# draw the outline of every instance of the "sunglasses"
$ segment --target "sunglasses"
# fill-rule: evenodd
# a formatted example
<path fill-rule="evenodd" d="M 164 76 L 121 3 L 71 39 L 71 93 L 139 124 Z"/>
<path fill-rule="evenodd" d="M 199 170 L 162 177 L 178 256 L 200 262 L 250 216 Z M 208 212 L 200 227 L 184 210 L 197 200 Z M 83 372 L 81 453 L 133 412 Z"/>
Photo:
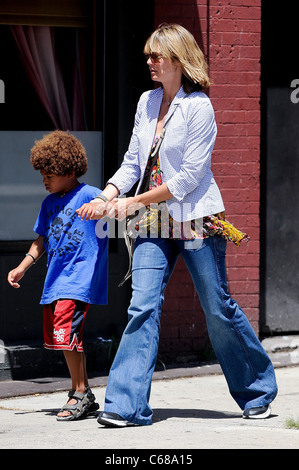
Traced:
<path fill-rule="evenodd" d="M 159 60 L 164 56 L 160 55 L 162 54 L 156 53 L 152 52 L 154 53 L 146 54 L 146 60 L 151 59 L 151 61 L 156 62 L 154 63 L 159 62 Z"/>

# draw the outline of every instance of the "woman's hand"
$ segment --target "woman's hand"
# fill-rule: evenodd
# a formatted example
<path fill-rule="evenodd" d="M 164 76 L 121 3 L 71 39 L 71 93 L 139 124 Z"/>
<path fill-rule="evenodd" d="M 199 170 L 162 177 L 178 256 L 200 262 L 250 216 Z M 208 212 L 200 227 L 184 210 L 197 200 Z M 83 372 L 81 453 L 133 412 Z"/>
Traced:
<path fill-rule="evenodd" d="M 137 202 L 136 197 L 129 197 L 127 198 L 115 198 L 113 201 L 114 205 L 113 206 L 113 217 L 119 220 L 120 221 L 124 220 L 127 216 L 134 214 L 137 210 L 139 210 L 145 206 L 141 203 Z M 108 213 L 109 218 L 111 216 L 109 215 L 112 211 Z"/>
<path fill-rule="evenodd" d="M 133 214 L 138 210 L 140 210 L 151 204 L 157 204 L 157 203 L 171 199 L 173 197 L 168 188 L 166 183 L 164 183 L 158 187 L 137 195 L 133 197 L 123 198 L 116 198 L 112 201 L 114 204 L 113 209 L 114 215 L 112 216 L 119 220 L 123 220 L 127 216 Z"/>
<path fill-rule="evenodd" d="M 92 202 L 83 204 L 80 208 L 76 210 L 76 211 L 81 219 L 82 220 L 97 220 L 101 219 L 106 216 L 110 217 L 111 219 L 111 215 L 108 214 L 113 212 L 112 211 L 114 205 L 113 201 L 106 202 L 102 201 L 104 202 Z"/>

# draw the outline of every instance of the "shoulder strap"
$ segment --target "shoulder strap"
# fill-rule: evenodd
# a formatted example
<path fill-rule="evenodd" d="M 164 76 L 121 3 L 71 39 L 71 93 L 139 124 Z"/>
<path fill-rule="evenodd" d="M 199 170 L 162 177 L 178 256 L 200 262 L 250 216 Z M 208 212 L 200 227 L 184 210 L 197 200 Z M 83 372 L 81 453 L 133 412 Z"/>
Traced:
<path fill-rule="evenodd" d="M 126 218 L 126 226 L 124 231 L 124 235 L 125 241 L 127 247 L 129 258 L 129 267 L 127 272 L 125 276 L 118 286 L 120 287 L 131 277 L 132 273 L 132 260 L 134 248 L 134 238 L 131 238 L 128 233 L 127 224 L 130 220 L 130 219 L 135 217 L 136 213 Z M 142 182 L 142 187 L 148 187 L 152 169 L 156 163 L 158 156 L 158 152 L 163 140 L 165 135 L 166 129 L 174 113 L 178 106 L 177 104 L 173 112 L 164 125 L 158 142 L 156 146 L 150 155 L 151 157 L 151 168 L 148 174 L 147 180 Z"/>

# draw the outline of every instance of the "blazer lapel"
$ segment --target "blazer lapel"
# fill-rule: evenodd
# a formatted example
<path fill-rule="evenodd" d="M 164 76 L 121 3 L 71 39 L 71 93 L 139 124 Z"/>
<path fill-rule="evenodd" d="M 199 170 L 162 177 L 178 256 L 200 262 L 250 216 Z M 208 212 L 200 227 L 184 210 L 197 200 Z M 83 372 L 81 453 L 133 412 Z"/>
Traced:
<path fill-rule="evenodd" d="M 177 93 L 171 104 L 169 109 L 165 120 L 164 127 L 169 119 L 170 119 L 177 107 L 185 97 L 186 95 L 186 94 L 183 89 L 183 87 L 181 87 Z"/>
<path fill-rule="evenodd" d="M 164 89 L 160 88 L 158 93 L 147 103 L 148 109 L 148 124 L 145 129 L 146 135 L 146 155 L 149 156 L 152 146 L 158 121 L 159 114 L 162 101 L 163 97 L 163 90 Z M 183 91 L 183 87 L 181 87 L 172 102 L 169 109 L 165 120 L 164 127 L 173 114 L 178 105 L 179 105 L 186 95 L 187 94 Z"/>

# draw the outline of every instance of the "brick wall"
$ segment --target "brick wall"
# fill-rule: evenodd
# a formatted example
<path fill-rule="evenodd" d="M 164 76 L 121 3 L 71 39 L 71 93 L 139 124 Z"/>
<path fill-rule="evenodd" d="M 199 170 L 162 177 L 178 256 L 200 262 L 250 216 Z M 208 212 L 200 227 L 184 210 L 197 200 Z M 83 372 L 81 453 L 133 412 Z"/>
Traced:
<path fill-rule="evenodd" d="M 210 74 L 213 84 L 209 92 L 215 111 L 218 128 L 218 136 L 213 155 L 213 171 L 217 182 L 221 190 L 226 208 L 227 218 L 239 228 L 251 235 L 250 243 L 242 243 L 239 248 L 229 244 L 227 255 L 227 269 L 228 281 L 231 294 L 242 306 L 257 334 L 259 330 L 259 254 L 260 156 L 260 50 L 261 28 L 261 0 L 232 0 L 228 2 L 212 0 L 155 0 L 155 12 L 156 26 L 164 21 L 180 23 L 192 32 L 205 53 L 210 69 Z M 204 316 L 188 272 L 180 258 L 167 289 L 163 312 L 160 345 L 160 356 L 197 356 L 209 345 Z"/>

